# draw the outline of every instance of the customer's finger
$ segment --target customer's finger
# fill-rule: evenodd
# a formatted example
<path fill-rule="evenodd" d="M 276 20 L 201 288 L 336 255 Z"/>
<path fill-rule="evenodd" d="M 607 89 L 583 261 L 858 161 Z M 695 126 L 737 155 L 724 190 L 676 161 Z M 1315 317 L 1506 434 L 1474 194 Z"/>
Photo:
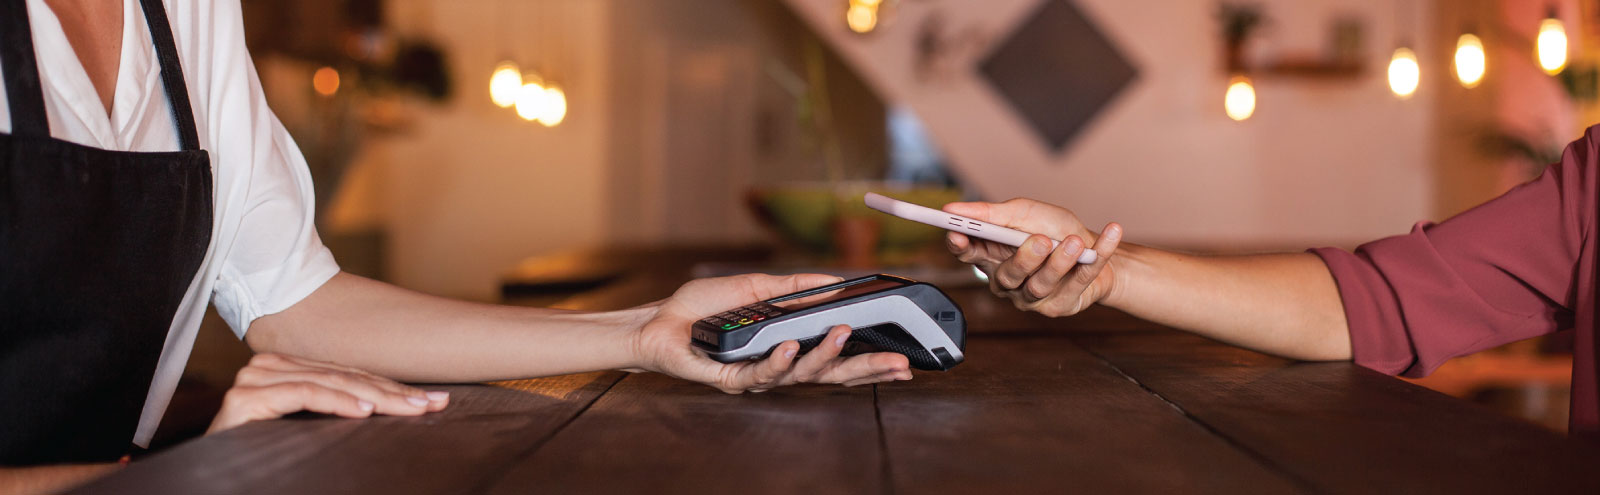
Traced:
<path fill-rule="evenodd" d="M 1065 294 L 1077 294 L 1082 292 L 1090 286 L 1113 257 L 1122 237 L 1122 227 L 1114 222 L 1107 225 L 1103 230 L 1094 248 L 1099 253 L 1099 257 L 1094 263 L 1077 267 L 1062 287 L 1061 292 Z"/>
<path fill-rule="evenodd" d="M 1067 275 L 1073 267 L 1077 266 L 1077 261 L 1084 249 L 1083 241 L 1076 236 L 1069 236 L 1067 240 L 1059 245 L 1049 256 L 1045 263 L 1029 277 L 1023 288 L 1024 295 L 1034 301 L 1040 300 L 1053 295 L 1070 295 L 1058 293 L 1063 277 Z"/>
<path fill-rule="evenodd" d="M 1021 286 L 1044 262 L 1052 251 L 1052 241 L 1047 237 L 1035 234 L 1028 237 L 1012 257 L 1000 263 L 991 279 L 1001 290 L 1014 290 Z"/>
<path fill-rule="evenodd" d="M 963 262 L 970 263 L 969 257 L 973 255 L 972 250 L 973 244 L 970 238 L 964 234 L 952 231 L 945 234 L 945 238 L 947 250 L 957 257 L 957 259 Z"/>

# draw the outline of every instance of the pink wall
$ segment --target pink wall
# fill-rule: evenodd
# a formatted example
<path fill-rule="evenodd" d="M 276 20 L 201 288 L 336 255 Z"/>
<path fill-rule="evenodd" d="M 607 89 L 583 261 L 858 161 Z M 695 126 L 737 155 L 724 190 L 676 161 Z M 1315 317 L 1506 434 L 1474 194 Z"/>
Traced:
<path fill-rule="evenodd" d="M 1575 109 L 1560 82 L 1544 73 L 1533 56 L 1534 44 L 1540 23 L 1546 17 L 1549 6 L 1560 5 L 1558 11 L 1568 25 L 1569 47 L 1581 46 L 1581 29 L 1577 29 L 1577 1 L 1562 1 L 1540 2 L 1520 0 L 1501 0 L 1498 11 L 1499 23 L 1494 27 L 1496 44 L 1490 50 L 1492 76 L 1500 79 L 1494 87 L 1494 118 L 1505 130 L 1519 134 L 1533 142 L 1544 143 L 1553 142 L 1562 143 L 1578 137 L 1577 117 Z M 1502 191 L 1526 180 L 1524 164 L 1514 159 L 1503 163 L 1499 185 Z"/>
<path fill-rule="evenodd" d="M 890 100 L 909 105 L 923 118 L 966 182 L 989 199 L 1028 196 L 1068 205 L 1092 224 L 1115 220 L 1126 224 L 1131 240 L 1167 245 L 1212 248 L 1345 244 L 1405 231 L 1413 221 L 1431 216 L 1432 181 L 1429 161 L 1432 95 L 1427 90 L 1404 102 L 1388 93 L 1384 72 L 1396 34 L 1394 1 L 1279 0 L 1259 2 L 1272 20 L 1253 55 L 1268 59 L 1279 53 L 1320 52 L 1333 16 L 1352 15 L 1365 20 L 1368 69 L 1359 77 L 1331 80 L 1269 78 L 1258 81 L 1259 108 L 1252 120 L 1231 122 L 1221 109 L 1225 78 L 1221 72 L 1216 3 L 1181 0 L 1081 0 L 1077 4 L 1116 41 L 1141 70 L 1138 78 L 1063 155 L 1051 154 L 971 68 L 990 45 L 1036 4 L 1036 0 L 946 1 L 904 1 L 894 22 L 869 36 L 856 36 L 844 28 L 841 2 L 829 0 L 785 0 Z M 923 15 L 942 9 L 951 28 L 989 34 L 981 45 L 951 59 L 954 69 L 933 81 L 918 81 L 911 68 L 916 30 Z M 1441 56 L 1433 47 L 1421 46 L 1419 58 Z"/>

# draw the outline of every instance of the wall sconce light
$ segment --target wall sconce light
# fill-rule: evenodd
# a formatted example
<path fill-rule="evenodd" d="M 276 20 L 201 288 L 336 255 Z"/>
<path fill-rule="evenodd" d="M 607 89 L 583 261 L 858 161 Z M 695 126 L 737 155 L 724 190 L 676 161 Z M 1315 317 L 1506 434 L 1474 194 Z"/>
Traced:
<path fill-rule="evenodd" d="M 1470 89 L 1479 85 L 1486 74 L 1486 55 L 1482 40 L 1470 32 L 1460 35 L 1454 57 L 1454 64 L 1457 77 L 1462 86 Z"/>
<path fill-rule="evenodd" d="M 1230 118 L 1236 121 L 1242 121 L 1251 117 L 1256 109 L 1256 96 L 1252 81 L 1247 76 L 1237 75 L 1230 79 L 1225 95 L 1224 105 L 1226 113 Z"/>
<path fill-rule="evenodd" d="M 1568 41 L 1562 21 L 1558 19 L 1555 7 L 1551 7 L 1546 18 L 1542 21 L 1538 32 L 1536 45 L 1537 59 L 1541 68 L 1549 75 L 1559 74 L 1565 67 L 1568 57 Z"/>
<path fill-rule="evenodd" d="M 1416 92 L 1420 83 L 1420 67 L 1415 54 L 1411 49 L 1403 46 L 1395 49 L 1387 71 L 1389 87 L 1394 94 L 1401 99 L 1408 99 Z"/>

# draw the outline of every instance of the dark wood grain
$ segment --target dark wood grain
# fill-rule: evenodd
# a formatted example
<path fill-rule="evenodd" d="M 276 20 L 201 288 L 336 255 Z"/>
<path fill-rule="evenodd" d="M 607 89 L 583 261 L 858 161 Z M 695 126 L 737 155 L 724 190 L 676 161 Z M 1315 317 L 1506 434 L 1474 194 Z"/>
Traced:
<path fill-rule="evenodd" d="M 629 375 L 580 417 L 529 457 L 522 459 L 494 488 L 493 493 L 523 493 L 533 491 L 560 493 L 872 493 L 882 491 L 882 463 L 871 387 L 852 388 L 808 386 L 784 388 L 758 394 L 728 395 L 705 386 L 652 374 Z"/>
<path fill-rule="evenodd" d="M 1328 492 L 1451 493 L 1600 493 L 1600 451 L 1593 446 L 1349 363 L 1300 363 L 1260 354 L 1186 334 L 1164 332 L 1155 334 L 1078 336 L 1079 342 L 1195 420 L 1271 465 Z"/>
<path fill-rule="evenodd" d="M 1065 338 L 1028 338 L 973 340 L 968 345 L 968 361 L 946 373 L 919 373 L 913 381 L 880 385 L 877 391 L 895 493 L 1005 493 L 1051 491 L 1090 493 L 1281 493 L 1301 491 L 1291 479 L 1269 469 L 1195 423 Z"/>
<path fill-rule="evenodd" d="M 134 467 L 75 491 L 79 493 L 153 494 L 184 493 L 274 494 L 279 493 L 469 493 L 505 469 L 510 459 L 537 446 L 622 377 L 620 372 L 604 372 L 479 385 L 428 387 L 452 392 L 452 405 L 444 411 L 419 417 L 376 417 L 363 420 L 311 417 L 252 423 L 189 443 L 140 461 Z"/>
<path fill-rule="evenodd" d="M 660 375 L 607 372 L 482 385 L 449 386 L 453 404 L 446 412 L 415 418 L 378 417 L 362 421 L 306 416 L 255 423 L 172 448 L 78 491 L 86 493 L 468 493 L 580 492 L 719 493 L 996 493 L 1023 492 L 1149 493 L 1418 492 L 1600 493 L 1597 448 L 1348 363 L 1296 363 L 1176 332 L 1100 307 L 1068 320 L 1023 313 L 981 287 L 949 290 L 968 318 L 967 362 L 948 372 L 919 372 L 914 381 L 853 388 L 805 386 L 737 396 Z M 724 256 L 711 250 L 689 255 L 630 251 L 630 271 L 602 289 L 564 300 L 563 307 L 590 311 L 622 308 L 669 296 L 686 278 L 693 260 Z"/>

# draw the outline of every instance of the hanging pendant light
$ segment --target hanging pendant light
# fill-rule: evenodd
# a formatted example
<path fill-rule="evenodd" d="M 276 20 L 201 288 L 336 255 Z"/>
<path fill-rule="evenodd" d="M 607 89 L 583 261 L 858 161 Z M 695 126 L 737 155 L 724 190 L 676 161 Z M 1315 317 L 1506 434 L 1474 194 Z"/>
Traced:
<path fill-rule="evenodd" d="M 1470 89 L 1479 85 L 1485 76 L 1486 70 L 1486 54 L 1482 41 L 1475 35 L 1469 32 L 1461 35 L 1458 39 L 1457 47 L 1454 56 L 1454 64 L 1457 77 L 1462 86 Z"/>
<path fill-rule="evenodd" d="M 491 75 L 489 83 L 490 94 L 492 102 L 499 107 L 508 108 L 516 104 L 519 89 L 523 86 L 521 71 L 515 62 L 509 60 L 498 63 Z"/>
<path fill-rule="evenodd" d="M 544 89 L 544 99 L 540 109 L 540 113 L 537 118 L 538 122 L 547 127 L 555 127 L 563 121 L 567 112 L 567 102 L 564 91 L 558 86 L 551 84 Z"/>
<path fill-rule="evenodd" d="M 1230 79 L 1225 95 L 1224 106 L 1226 114 L 1235 121 L 1242 121 L 1251 117 L 1256 109 L 1256 96 L 1252 81 L 1247 76 L 1237 75 Z"/>
<path fill-rule="evenodd" d="M 1420 82 L 1420 67 L 1414 52 L 1408 48 L 1403 46 L 1396 49 L 1393 54 L 1387 71 L 1389 87 L 1394 94 L 1401 99 L 1409 99 L 1418 89 Z"/>
<path fill-rule="evenodd" d="M 1557 18 L 1557 12 L 1553 6 L 1548 10 L 1548 16 L 1542 21 L 1538 32 L 1536 45 L 1537 59 L 1541 68 L 1549 75 L 1559 74 L 1565 67 L 1568 57 L 1568 41 L 1562 21 Z"/>
<path fill-rule="evenodd" d="M 848 28 L 855 33 L 864 34 L 873 31 L 879 23 L 879 13 L 882 0 L 849 0 L 845 17 Z"/>
<path fill-rule="evenodd" d="M 545 89 L 536 77 L 525 77 L 526 82 L 517 90 L 515 101 L 515 110 L 518 116 L 527 121 L 534 121 L 538 119 L 544 114 L 546 99 Z"/>

